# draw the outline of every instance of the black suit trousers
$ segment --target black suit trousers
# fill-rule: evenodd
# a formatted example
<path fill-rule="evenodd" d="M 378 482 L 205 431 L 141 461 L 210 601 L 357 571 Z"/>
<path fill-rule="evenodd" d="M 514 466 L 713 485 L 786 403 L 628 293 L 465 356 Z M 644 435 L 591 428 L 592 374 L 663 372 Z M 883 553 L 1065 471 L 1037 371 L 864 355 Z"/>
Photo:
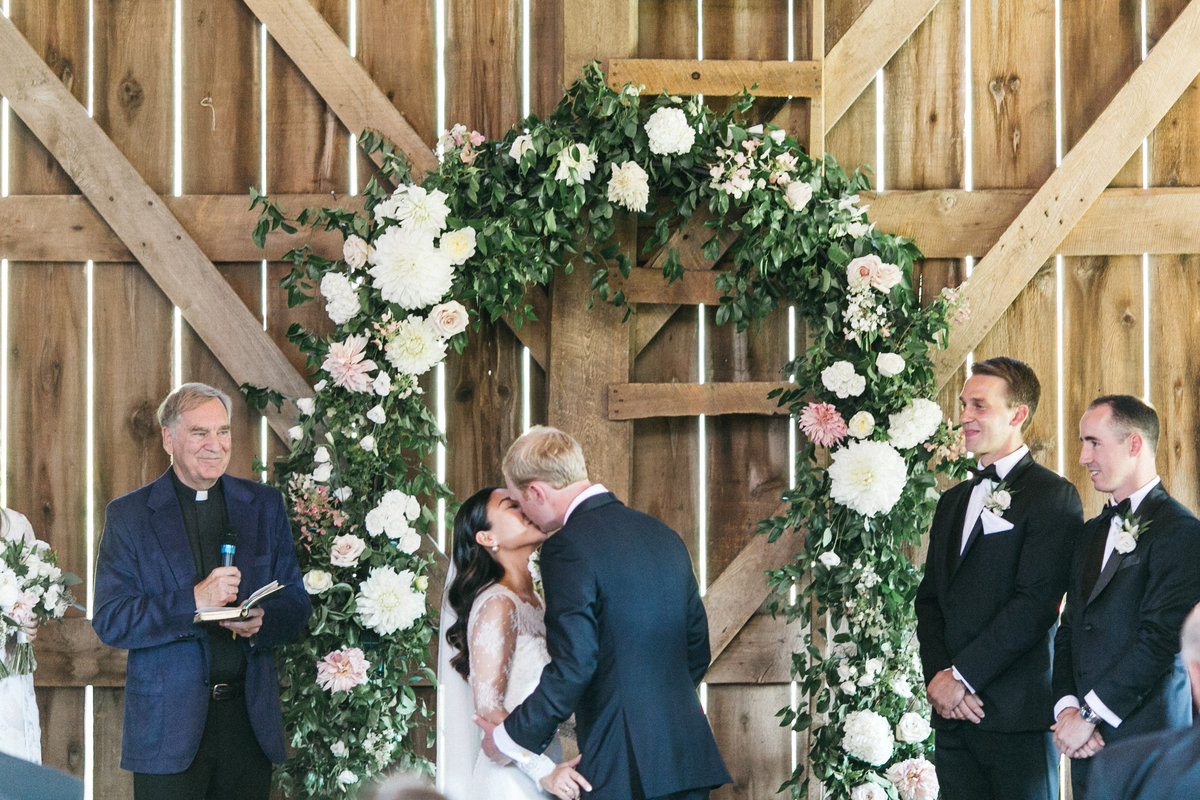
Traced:
<path fill-rule="evenodd" d="M 942 799 L 947 800 L 1058 800 L 1057 764 L 1058 757 L 1050 732 L 1007 733 L 981 730 L 965 724 L 937 730 L 935 760 Z"/>

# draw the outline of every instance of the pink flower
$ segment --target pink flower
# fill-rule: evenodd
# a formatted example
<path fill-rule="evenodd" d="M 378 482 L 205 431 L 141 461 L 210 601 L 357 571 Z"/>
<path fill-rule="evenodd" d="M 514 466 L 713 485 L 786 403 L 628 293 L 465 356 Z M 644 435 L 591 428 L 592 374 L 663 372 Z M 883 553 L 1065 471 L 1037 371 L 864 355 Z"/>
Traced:
<path fill-rule="evenodd" d="M 819 446 L 830 447 L 844 439 L 848 433 L 848 428 L 843 418 L 833 405 L 828 403 L 809 403 L 801 415 L 799 422 L 802 432 L 812 441 Z"/>
<path fill-rule="evenodd" d="M 887 771 L 886 776 L 897 788 L 901 800 L 936 800 L 940 788 L 934 766 L 923 758 L 913 758 L 893 765 Z"/>
<path fill-rule="evenodd" d="M 365 393 L 371 390 L 372 377 L 368 373 L 376 368 L 375 361 L 364 358 L 367 335 L 351 335 L 343 342 L 331 342 L 328 354 L 321 367 L 333 377 L 335 385 L 340 386 L 351 392 Z"/>
<path fill-rule="evenodd" d="M 471 145 L 477 147 L 485 141 L 485 137 L 477 131 L 471 131 L 469 135 L 469 141 Z"/>
<path fill-rule="evenodd" d="M 326 655 L 317 665 L 317 683 L 320 688 L 333 692 L 340 691 L 349 691 L 367 681 L 367 671 L 371 665 L 364 657 L 363 651 L 358 648 L 347 648 L 343 647 Z"/>

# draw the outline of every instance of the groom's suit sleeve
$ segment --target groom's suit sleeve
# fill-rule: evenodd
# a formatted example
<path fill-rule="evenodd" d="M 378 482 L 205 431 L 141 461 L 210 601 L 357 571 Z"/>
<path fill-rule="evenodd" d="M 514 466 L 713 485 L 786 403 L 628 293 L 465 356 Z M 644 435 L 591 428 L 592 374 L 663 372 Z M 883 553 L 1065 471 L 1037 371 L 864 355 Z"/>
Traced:
<path fill-rule="evenodd" d="M 583 556 L 567 537 L 560 533 L 550 538 L 542 548 L 541 567 L 546 603 L 547 641 L 551 662 L 544 668 L 537 689 L 508 716 L 503 727 L 512 740 L 530 751 L 541 753 L 549 746 L 559 725 L 575 711 L 596 670 L 599 648 L 598 607 L 598 589 L 595 576 Z"/>

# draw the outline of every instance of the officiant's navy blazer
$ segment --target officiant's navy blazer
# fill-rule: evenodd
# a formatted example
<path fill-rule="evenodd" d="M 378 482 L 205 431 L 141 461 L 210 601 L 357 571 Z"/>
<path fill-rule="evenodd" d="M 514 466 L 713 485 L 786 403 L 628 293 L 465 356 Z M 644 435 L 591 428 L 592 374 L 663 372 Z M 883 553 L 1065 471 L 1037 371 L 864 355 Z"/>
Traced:
<path fill-rule="evenodd" d="M 1071 550 L 1082 526 L 1082 508 L 1078 493 L 1070 481 L 1035 463 L 1028 453 L 1009 472 L 1003 481 L 1011 496 L 1011 506 L 1001 516 L 1013 526 L 1011 530 L 986 534 L 976 530 L 960 559 L 957 555 L 973 483 L 966 481 L 946 491 L 938 503 L 932 527 L 924 577 L 918 590 L 916 605 L 920 651 L 926 685 L 939 671 L 955 666 L 983 700 L 985 715 L 980 724 L 945 719 L 933 712 L 933 727 L 972 726 L 968 729 L 1009 733 L 1047 731 L 1052 721 L 1050 634 L 1065 590 Z"/>
<path fill-rule="evenodd" d="M 1097 533 L 1099 517 L 1088 522 L 1074 553 L 1067 600 L 1055 642 L 1054 681 L 1055 699 L 1074 694 L 1081 702 L 1091 690 L 1123 723 L 1116 729 L 1101 721 L 1100 730 L 1107 744 L 1141 733 L 1186 726 L 1192 720 L 1192 704 L 1185 668 L 1180 654 L 1180 631 L 1185 617 L 1200 599 L 1200 521 L 1170 496 L 1159 483 L 1146 496 L 1133 514 L 1143 527 L 1135 548 L 1125 555 L 1114 551 L 1086 599 L 1082 594 L 1083 573 L 1090 543 Z"/>
<path fill-rule="evenodd" d="M 189 767 L 198 749 L 208 709 L 209 638 L 207 628 L 191 622 L 196 607 L 193 588 L 204 576 L 197 575 L 181 511 L 169 471 L 154 482 L 112 501 L 107 508 L 96 573 L 94 628 L 103 643 L 128 650 L 121 767 L 131 771 L 156 774 L 181 772 Z M 267 758 L 279 764 L 285 757 L 277 674 L 271 648 L 295 638 L 303 629 L 312 608 L 302 583 L 282 496 L 276 489 L 227 475 L 220 478 L 230 523 L 239 530 L 235 563 L 241 572 L 239 601 L 273 579 L 287 587 L 264 602 L 263 626 L 253 640 L 238 638 L 246 656 L 245 699 L 224 702 L 245 702 L 255 734 Z"/>
<path fill-rule="evenodd" d="M 1193 727 L 1185 731 L 1166 730 L 1134 737 L 1105 747 L 1095 756 L 1088 793 L 1088 800 L 1176 800 L 1200 797 L 1200 727 Z"/>
<path fill-rule="evenodd" d="M 539 753 L 548 746 L 558 725 L 575 712 L 582 760 L 577 769 L 592 783 L 595 800 L 638 800 L 724 784 L 730 780 L 694 689 L 706 673 L 710 658 L 707 621 L 688 551 L 678 535 L 660 521 L 624 506 L 609 492 L 584 500 L 542 548 L 541 565 L 546 601 L 547 642 L 551 660 L 543 671 L 538 688 L 504 721 L 505 730 L 519 745 Z"/>

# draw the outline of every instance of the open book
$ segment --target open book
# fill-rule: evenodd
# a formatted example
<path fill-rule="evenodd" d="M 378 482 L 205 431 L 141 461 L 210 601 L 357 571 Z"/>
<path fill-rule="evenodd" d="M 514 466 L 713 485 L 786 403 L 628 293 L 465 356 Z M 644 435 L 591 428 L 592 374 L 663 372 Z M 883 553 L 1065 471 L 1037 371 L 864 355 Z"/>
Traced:
<path fill-rule="evenodd" d="M 263 600 L 278 591 L 285 587 L 276 580 L 258 589 L 239 605 L 220 607 L 206 607 L 198 608 L 193 619 L 193 623 L 208 622 L 215 622 L 243 618 L 247 616 L 251 608 L 255 607 Z"/>

